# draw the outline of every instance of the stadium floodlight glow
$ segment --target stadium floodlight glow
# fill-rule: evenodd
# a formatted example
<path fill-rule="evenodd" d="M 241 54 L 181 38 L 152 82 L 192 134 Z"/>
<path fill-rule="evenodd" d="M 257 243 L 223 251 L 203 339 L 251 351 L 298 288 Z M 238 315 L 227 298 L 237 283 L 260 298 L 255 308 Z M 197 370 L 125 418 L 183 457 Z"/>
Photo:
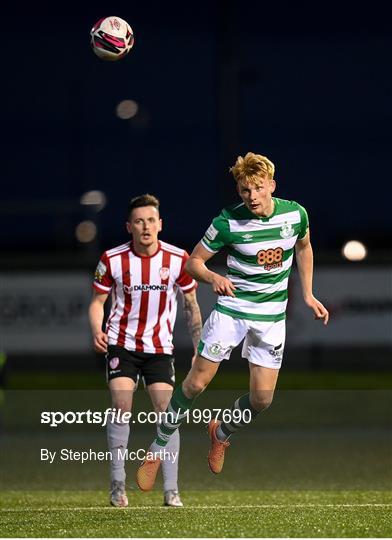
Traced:
<path fill-rule="evenodd" d="M 101 211 L 105 207 L 107 200 L 105 195 L 102 191 L 96 190 L 92 190 L 83 194 L 80 199 L 80 204 L 84 205 L 88 205 L 95 206 L 96 211 Z"/>
<path fill-rule="evenodd" d="M 133 100 L 123 100 L 117 105 L 116 112 L 117 115 L 120 119 L 127 120 L 132 118 L 135 117 L 139 110 L 139 106 L 137 102 Z"/>
<path fill-rule="evenodd" d="M 75 230 L 75 234 L 78 241 L 82 243 L 88 243 L 94 240 L 97 234 L 97 229 L 96 224 L 89 220 L 81 221 L 77 226 Z"/>
<path fill-rule="evenodd" d="M 355 240 L 351 240 L 344 245 L 342 249 L 342 254 L 345 259 L 352 261 L 360 261 L 366 258 L 367 254 L 367 250 L 365 246 L 362 242 Z"/>

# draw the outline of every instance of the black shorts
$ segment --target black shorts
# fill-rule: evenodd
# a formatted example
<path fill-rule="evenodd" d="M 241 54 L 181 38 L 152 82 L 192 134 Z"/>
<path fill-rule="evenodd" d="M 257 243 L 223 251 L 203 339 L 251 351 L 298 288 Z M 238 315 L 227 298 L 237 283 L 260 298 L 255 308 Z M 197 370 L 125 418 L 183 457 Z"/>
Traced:
<path fill-rule="evenodd" d="M 129 351 L 121 347 L 109 345 L 106 357 L 106 364 L 107 382 L 118 377 L 127 377 L 133 379 L 136 384 L 141 376 L 144 379 L 146 386 L 154 383 L 161 382 L 169 384 L 174 388 L 175 380 L 174 357 L 167 354 L 157 354 Z"/>

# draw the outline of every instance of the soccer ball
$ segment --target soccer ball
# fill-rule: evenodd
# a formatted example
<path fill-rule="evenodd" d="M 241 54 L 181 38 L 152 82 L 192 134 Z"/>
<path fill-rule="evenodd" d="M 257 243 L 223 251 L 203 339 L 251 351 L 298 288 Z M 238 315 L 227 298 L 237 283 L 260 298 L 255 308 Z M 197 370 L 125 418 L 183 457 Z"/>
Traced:
<path fill-rule="evenodd" d="M 105 60 L 116 61 L 127 55 L 133 46 L 134 42 L 134 37 L 132 29 L 126 21 L 116 16 L 103 18 L 96 22 L 90 33 L 91 37 L 91 43 L 94 53 L 99 57 Z"/>

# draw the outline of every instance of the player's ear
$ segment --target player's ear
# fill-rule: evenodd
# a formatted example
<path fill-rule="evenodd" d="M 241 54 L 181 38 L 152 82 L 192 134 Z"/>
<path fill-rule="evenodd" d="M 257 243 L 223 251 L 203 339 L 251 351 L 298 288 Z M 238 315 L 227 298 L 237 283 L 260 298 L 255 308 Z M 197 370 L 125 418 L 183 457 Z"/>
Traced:
<path fill-rule="evenodd" d="M 158 232 L 161 232 L 162 230 L 162 220 L 160 217 L 159 222 Z"/>
<path fill-rule="evenodd" d="M 273 193 L 275 191 L 276 187 L 276 181 L 273 179 L 271 179 L 271 193 Z"/>
<path fill-rule="evenodd" d="M 131 226 L 130 222 L 127 221 L 126 224 L 126 229 L 129 234 L 131 234 L 132 230 L 131 232 Z"/>

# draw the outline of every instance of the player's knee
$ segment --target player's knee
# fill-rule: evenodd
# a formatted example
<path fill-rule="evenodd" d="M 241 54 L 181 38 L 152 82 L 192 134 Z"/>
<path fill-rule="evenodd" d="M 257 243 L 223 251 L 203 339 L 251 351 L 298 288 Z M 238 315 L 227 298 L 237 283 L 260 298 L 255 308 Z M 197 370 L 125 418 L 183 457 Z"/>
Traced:
<path fill-rule="evenodd" d="M 259 412 L 264 410 L 268 408 L 272 404 L 273 398 L 273 391 L 258 391 L 256 392 L 251 392 L 250 397 L 250 402 L 253 408 Z"/>
<path fill-rule="evenodd" d="M 204 391 L 207 386 L 207 383 L 201 379 L 197 379 L 193 378 L 191 379 L 185 379 L 183 383 L 183 391 L 185 395 L 191 398 L 197 397 L 200 394 Z"/>
<path fill-rule="evenodd" d="M 161 413 L 165 411 L 166 411 L 168 405 L 168 401 L 166 399 L 165 401 L 159 402 L 155 405 L 154 410 L 157 414 Z"/>
<path fill-rule="evenodd" d="M 129 400 L 123 399 L 117 399 L 119 400 L 114 400 L 112 403 L 112 407 L 117 411 L 115 412 L 119 411 L 120 416 L 121 415 L 126 412 L 129 412 L 131 407 L 131 402 L 130 404 Z"/>

